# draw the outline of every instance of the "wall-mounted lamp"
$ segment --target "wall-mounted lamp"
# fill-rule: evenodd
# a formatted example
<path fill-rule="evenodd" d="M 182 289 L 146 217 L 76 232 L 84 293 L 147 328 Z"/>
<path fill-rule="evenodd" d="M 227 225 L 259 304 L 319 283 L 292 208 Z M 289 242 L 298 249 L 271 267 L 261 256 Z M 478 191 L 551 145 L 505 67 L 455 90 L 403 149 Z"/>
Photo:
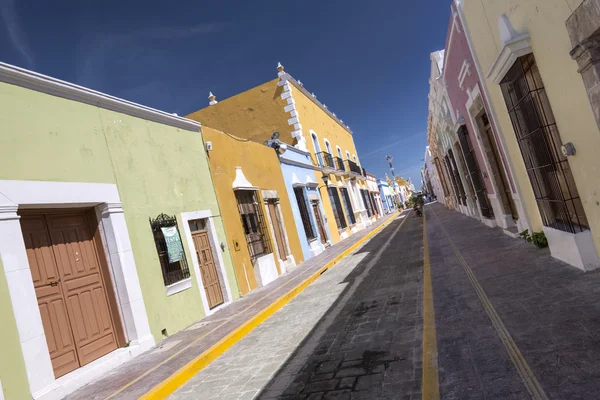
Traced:
<path fill-rule="evenodd" d="M 322 177 L 322 179 L 325 184 L 324 186 L 328 188 L 329 182 L 329 176 L 325 174 L 323 174 Z M 323 187 L 322 185 L 321 187 Z"/>
<path fill-rule="evenodd" d="M 279 154 L 284 154 L 287 150 L 287 144 L 283 143 L 282 142 L 278 140 L 280 136 L 279 132 L 273 132 L 273 133 L 270 140 L 266 141 L 265 144 L 271 147 Z"/>
<path fill-rule="evenodd" d="M 562 154 L 566 157 L 575 155 L 576 153 L 576 149 L 573 143 L 572 142 L 568 142 L 562 146 L 561 147 Z"/>

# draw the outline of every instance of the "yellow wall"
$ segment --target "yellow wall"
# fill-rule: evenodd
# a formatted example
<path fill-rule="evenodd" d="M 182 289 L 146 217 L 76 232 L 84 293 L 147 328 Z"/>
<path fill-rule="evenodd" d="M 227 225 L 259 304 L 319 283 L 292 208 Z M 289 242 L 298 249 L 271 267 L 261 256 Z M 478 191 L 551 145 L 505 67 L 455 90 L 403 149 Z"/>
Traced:
<path fill-rule="evenodd" d="M 206 107 L 190 114 L 186 118 L 198 121 L 207 126 L 261 143 L 270 138 L 273 132 L 278 131 L 281 135 L 280 139 L 288 144 L 292 142 L 291 132 L 293 131 L 293 126 L 288 125 L 289 113 L 283 112 L 287 102 L 281 99 L 282 87 L 277 85 L 279 78 L 278 78 L 221 101 L 214 105 Z"/>
<path fill-rule="evenodd" d="M 570 56 L 571 45 L 565 26 L 565 22 L 582 0 L 542 0 L 520 1 L 517 8 L 510 2 L 502 2 L 491 0 L 465 2 L 464 15 L 477 61 L 484 75 L 488 72 L 500 49 L 500 41 L 497 21 L 499 16 L 505 12 L 517 33 L 529 33 L 534 54 L 556 121 L 563 143 L 571 142 L 576 146 L 577 154 L 568 159 L 579 191 L 597 249 L 600 250 L 600 182 L 597 178 L 600 172 L 600 158 L 596 156 L 600 145 L 600 136 L 581 76 L 577 71 L 578 65 Z M 521 195 L 534 231 L 540 231 L 542 227 L 541 219 L 516 138 L 499 85 L 488 79 L 484 79 L 493 105 L 521 190 Z"/>
<path fill-rule="evenodd" d="M 235 167 L 240 166 L 246 178 L 260 190 L 276 190 L 279 197 L 280 205 L 291 252 L 297 264 L 304 261 L 299 238 L 281 169 L 278 158 L 273 149 L 262 144 L 231 136 L 215 129 L 203 126 L 202 133 L 205 141 L 212 141 L 213 149 L 208 154 L 209 162 L 222 217 L 232 257 L 238 283 L 241 293 L 245 294 L 257 287 L 256 280 L 245 238 L 234 192 L 232 186 L 236 174 Z M 270 239 L 276 261 L 275 239 L 270 231 Z M 265 206 L 261 204 L 266 221 L 267 210 Z M 234 241 L 239 242 L 239 250 L 235 249 Z"/>
<path fill-rule="evenodd" d="M 320 151 L 326 151 L 325 138 L 329 141 L 334 158 L 338 156 L 336 146 L 340 147 L 342 151 L 344 160 L 346 160 L 346 151 L 348 151 L 352 160 L 355 154 L 360 163 L 353 139 L 352 135 L 347 131 L 336 121 L 325 112 L 299 90 L 294 87 L 292 93 L 293 98 L 296 102 L 296 108 L 309 151 L 314 155 L 316 151 L 311 136 L 311 130 L 315 132 L 319 141 Z M 329 196 L 323 188 L 322 191 L 322 199 L 330 232 L 332 236 L 332 242 L 334 243 L 340 240 L 340 235 L 344 230 L 338 230 L 332 208 Z M 331 174 L 329 176 L 329 182 L 335 186 L 339 183 L 346 184 L 345 179 Z M 316 182 L 322 183 L 322 173 L 319 171 L 315 171 Z M 363 189 L 367 189 L 367 184 L 359 181 L 359 186 Z M 349 225 L 346 230 L 350 234 Z M 345 219 L 349 223 L 347 214 Z"/>
<path fill-rule="evenodd" d="M 283 109 L 288 103 L 280 98 L 284 88 L 278 85 L 280 77 L 270 81 L 190 114 L 185 117 L 198 121 L 207 126 L 260 143 L 268 140 L 275 131 L 280 133 L 280 141 L 295 145 L 296 141 L 290 134 L 295 128 L 287 123 L 291 115 Z M 341 147 L 345 159 L 347 150 L 352 158 L 358 155 L 353 140 L 352 135 L 297 88 L 292 86 L 292 96 L 296 103 L 296 110 L 308 148 L 316 162 L 315 151 L 310 134 L 310 130 L 314 130 L 318 137 L 321 151 L 326 151 L 324 139 L 328 139 L 332 147 L 333 156 L 337 156 L 336 145 Z M 321 193 L 332 243 L 339 241 L 340 235 L 344 230 L 339 231 L 336 225 L 329 197 L 326 191 L 323 187 Z M 315 181 L 322 185 L 322 175 L 321 171 L 315 171 Z M 330 174 L 330 183 L 337 184 L 342 179 Z M 360 181 L 358 185 L 367 190 L 366 183 Z M 350 226 L 346 231 L 350 234 Z"/>

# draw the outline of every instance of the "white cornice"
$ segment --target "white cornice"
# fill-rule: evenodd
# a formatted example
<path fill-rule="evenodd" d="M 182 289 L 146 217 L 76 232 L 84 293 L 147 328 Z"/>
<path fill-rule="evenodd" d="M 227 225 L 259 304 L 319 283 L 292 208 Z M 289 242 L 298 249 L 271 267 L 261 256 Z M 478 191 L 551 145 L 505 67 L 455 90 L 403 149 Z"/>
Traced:
<path fill-rule="evenodd" d="M 112 96 L 87 88 L 18 67 L 0 62 L 0 82 L 16 85 L 51 95 L 99 107 L 155 122 L 199 133 L 200 123 L 184 118 Z"/>
<path fill-rule="evenodd" d="M 323 111 L 327 114 L 333 119 L 344 129 L 352 135 L 353 134 L 349 127 L 342 122 L 339 118 L 326 108 L 324 106 L 321 102 L 317 100 L 317 98 L 312 96 L 312 94 L 294 79 L 289 73 L 285 73 L 281 78 L 283 80 L 289 81 L 309 99 Z"/>
<path fill-rule="evenodd" d="M 504 44 L 496 58 L 492 64 L 487 75 L 487 77 L 497 84 L 500 84 L 503 78 L 519 57 L 532 53 L 532 49 L 529 34 L 524 34 L 512 39 Z"/>

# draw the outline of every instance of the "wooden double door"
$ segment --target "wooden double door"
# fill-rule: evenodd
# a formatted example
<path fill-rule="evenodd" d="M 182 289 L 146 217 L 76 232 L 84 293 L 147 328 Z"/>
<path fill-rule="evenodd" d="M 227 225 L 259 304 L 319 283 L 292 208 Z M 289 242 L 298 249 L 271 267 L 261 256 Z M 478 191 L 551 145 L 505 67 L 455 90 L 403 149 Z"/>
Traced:
<path fill-rule="evenodd" d="M 224 301 L 223 293 L 213 255 L 207 230 L 197 230 L 192 232 L 192 237 L 200 270 L 209 308 L 213 308 L 223 303 Z"/>
<path fill-rule="evenodd" d="M 49 351 L 55 375 L 57 378 L 116 349 L 122 340 L 122 328 L 115 329 L 115 319 L 112 311 L 117 307 L 110 279 L 106 279 L 101 266 L 100 254 L 97 246 L 100 239 L 92 234 L 95 221 L 95 217 L 83 211 L 52 213 L 25 213 L 21 215 L 21 225 L 29 263 Z"/>

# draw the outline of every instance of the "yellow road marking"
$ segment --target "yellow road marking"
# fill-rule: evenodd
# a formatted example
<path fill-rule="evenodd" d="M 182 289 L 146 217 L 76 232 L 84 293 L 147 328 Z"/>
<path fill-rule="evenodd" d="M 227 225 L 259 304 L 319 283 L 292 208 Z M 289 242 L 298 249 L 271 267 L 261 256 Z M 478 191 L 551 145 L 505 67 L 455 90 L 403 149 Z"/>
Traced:
<path fill-rule="evenodd" d="M 214 345 L 189 362 L 162 382 L 140 397 L 139 400 L 164 399 L 169 395 L 217 358 L 295 297 L 318 278 L 324 272 L 336 264 L 396 219 L 391 216 L 383 223 L 365 236 L 292 289 L 280 297 L 264 309 L 230 333 Z M 153 368 L 107 397 L 105 400 L 111 399 L 183 352 L 209 334 L 213 332 L 227 322 L 227 320 L 220 325 L 197 339 Z M 265 298 L 268 294 L 238 313 L 242 313 Z"/>
<path fill-rule="evenodd" d="M 422 400 L 440 400 L 438 369 L 438 358 L 433 297 L 433 291 L 431 277 L 431 268 L 429 254 L 428 241 L 426 227 L 426 216 L 423 212 L 423 256 L 424 260 L 423 293 L 423 339 L 422 388 Z"/>
<path fill-rule="evenodd" d="M 453 250 L 478 296 L 488 316 L 498 335 L 502 341 L 526 389 L 533 399 L 547 400 L 548 397 L 531 370 L 528 364 L 491 303 L 475 276 L 472 270 L 465 260 L 433 209 L 431 209 L 441 227 Z"/>

